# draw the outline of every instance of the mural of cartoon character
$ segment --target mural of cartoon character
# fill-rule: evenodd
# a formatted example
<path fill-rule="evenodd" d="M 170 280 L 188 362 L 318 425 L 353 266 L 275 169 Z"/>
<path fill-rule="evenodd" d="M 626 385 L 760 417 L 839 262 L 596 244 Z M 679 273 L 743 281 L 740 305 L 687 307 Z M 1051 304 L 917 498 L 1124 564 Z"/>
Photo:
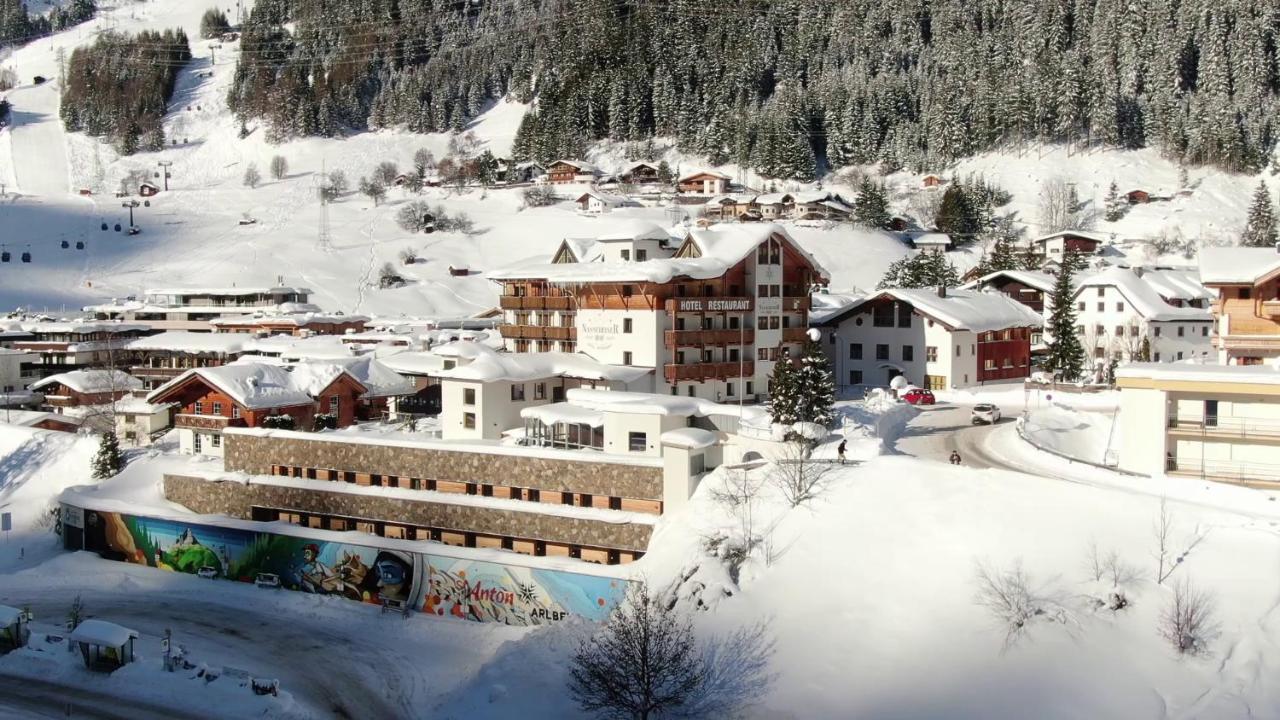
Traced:
<path fill-rule="evenodd" d="M 360 588 L 362 599 L 368 602 L 379 603 L 385 601 L 389 604 L 397 606 L 410 602 L 413 585 L 414 566 L 412 558 L 408 553 L 386 550 L 378 552 L 372 566 L 373 572 L 366 574 Z"/>
<path fill-rule="evenodd" d="M 328 594 L 333 592 L 342 585 L 341 578 L 323 563 L 319 560 L 320 548 L 316 543 L 307 543 L 302 548 L 302 563 L 298 567 L 295 576 L 296 582 L 304 592 L 319 594 Z"/>

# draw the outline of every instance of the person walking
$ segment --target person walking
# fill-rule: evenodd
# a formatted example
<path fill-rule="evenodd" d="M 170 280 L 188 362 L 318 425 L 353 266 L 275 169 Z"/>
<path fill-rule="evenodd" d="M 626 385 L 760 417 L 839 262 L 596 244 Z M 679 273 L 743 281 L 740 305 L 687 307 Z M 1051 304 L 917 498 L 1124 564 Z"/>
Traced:
<path fill-rule="evenodd" d="M 950 456 L 950 463 L 953 465 L 961 465 L 961 458 L 957 450 L 953 450 Z"/>
<path fill-rule="evenodd" d="M 845 439 L 842 439 L 837 449 L 838 456 L 840 464 L 845 464 L 845 457 L 847 442 Z"/>

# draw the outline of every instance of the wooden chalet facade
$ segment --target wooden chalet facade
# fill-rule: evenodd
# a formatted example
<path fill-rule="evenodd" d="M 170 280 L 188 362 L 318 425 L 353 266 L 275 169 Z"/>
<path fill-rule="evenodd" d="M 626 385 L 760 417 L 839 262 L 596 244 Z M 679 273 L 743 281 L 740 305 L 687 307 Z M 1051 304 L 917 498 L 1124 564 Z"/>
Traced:
<path fill-rule="evenodd" d="M 593 182 L 598 174 L 598 170 L 593 166 L 585 162 L 574 160 L 557 160 L 547 167 L 548 180 L 554 184 L 565 184 L 577 182 Z"/>
<path fill-rule="evenodd" d="M 677 183 L 678 192 L 683 194 L 704 195 L 719 195 L 727 193 L 730 179 L 728 175 L 713 171 L 704 171 L 682 176 Z"/>

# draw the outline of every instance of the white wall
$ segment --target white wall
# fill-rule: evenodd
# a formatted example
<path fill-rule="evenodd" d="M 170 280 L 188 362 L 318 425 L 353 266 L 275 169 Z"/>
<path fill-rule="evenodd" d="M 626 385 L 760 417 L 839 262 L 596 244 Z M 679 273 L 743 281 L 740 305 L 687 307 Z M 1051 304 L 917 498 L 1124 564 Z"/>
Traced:
<path fill-rule="evenodd" d="M 634 309 L 618 310 L 583 309 L 577 312 L 575 323 L 577 334 L 577 350 L 600 362 L 618 365 L 624 364 L 624 352 L 632 353 L 631 365 L 657 368 L 665 362 L 665 349 L 663 345 L 663 332 L 669 327 L 665 310 Z M 625 319 L 633 321 L 631 333 L 624 333 Z"/>
<path fill-rule="evenodd" d="M 1119 430 L 1123 441 L 1120 447 L 1118 462 L 1120 468 L 1133 472 L 1151 475 L 1159 475 L 1165 472 L 1168 403 L 1166 393 L 1162 390 L 1125 388 L 1120 391 Z"/>
<path fill-rule="evenodd" d="M 38 355 L 21 352 L 0 351 L 0 393 L 7 392 L 19 392 L 27 389 L 29 382 L 22 377 L 21 366 L 22 362 L 33 362 L 38 359 Z"/>
<path fill-rule="evenodd" d="M 1126 360 L 1140 349 L 1144 336 L 1150 342 L 1152 361 L 1173 362 L 1180 359 L 1207 358 L 1212 354 L 1212 316 L 1206 311 L 1203 321 L 1148 321 L 1115 286 L 1081 288 L 1074 297 L 1077 307 L 1077 324 L 1085 327 L 1085 332 L 1081 339 L 1089 364 L 1095 363 L 1095 347 L 1103 347 L 1105 356 L 1102 360 L 1108 360 L 1118 351 Z M 1183 336 L 1177 336 L 1179 326 L 1183 328 Z M 1123 328 L 1123 335 L 1117 335 L 1117 327 Z M 1104 332 L 1098 333 L 1096 329 L 1100 324 Z"/>
<path fill-rule="evenodd" d="M 837 342 L 831 345 L 829 335 L 823 344 L 832 356 L 832 367 L 838 384 L 850 385 L 850 371 L 861 371 L 864 386 L 886 386 L 889 381 L 889 368 L 900 369 L 910 383 L 924 387 L 927 375 L 944 376 L 948 387 L 961 387 L 977 384 L 976 334 L 966 331 L 952 332 L 941 324 L 912 313 L 910 327 L 897 327 L 897 314 L 893 315 L 895 327 L 875 327 L 870 311 L 847 317 L 835 330 Z M 889 345 L 889 360 L 877 360 L 876 355 L 877 345 Z M 862 344 L 862 360 L 850 359 L 850 344 Z M 937 347 L 937 359 L 933 363 L 927 360 L 929 347 Z M 904 346 L 910 346 L 912 359 L 904 360 Z"/>

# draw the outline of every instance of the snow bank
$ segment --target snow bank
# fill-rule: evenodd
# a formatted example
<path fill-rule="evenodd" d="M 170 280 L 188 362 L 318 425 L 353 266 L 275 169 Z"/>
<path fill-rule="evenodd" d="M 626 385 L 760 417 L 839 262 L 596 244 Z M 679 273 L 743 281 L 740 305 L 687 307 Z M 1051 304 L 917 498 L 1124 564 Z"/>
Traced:
<path fill-rule="evenodd" d="M 1119 425 L 1114 414 L 1082 411 L 1056 405 L 1031 410 L 1020 422 L 1021 435 L 1033 445 L 1041 449 L 1083 462 L 1112 467 L 1118 460 L 1118 451 L 1122 442 Z"/>

